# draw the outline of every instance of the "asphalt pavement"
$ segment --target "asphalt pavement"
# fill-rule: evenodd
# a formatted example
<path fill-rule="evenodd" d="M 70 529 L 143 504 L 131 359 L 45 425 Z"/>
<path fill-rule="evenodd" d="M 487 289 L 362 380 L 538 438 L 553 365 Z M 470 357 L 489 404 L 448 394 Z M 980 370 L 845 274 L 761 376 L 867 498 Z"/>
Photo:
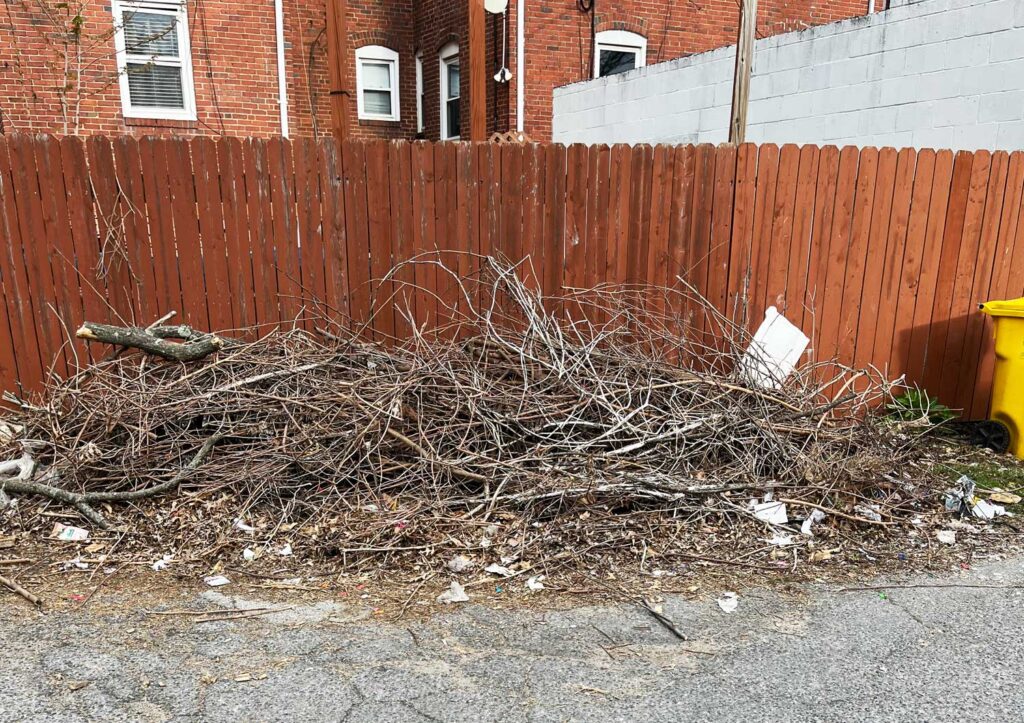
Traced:
<path fill-rule="evenodd" d="M 198 623 L 186 616 L 148 617 L 127 598 L 121 609 L 30 615 L 3 614 L 24 603 L 10 595 L 0 596 L 0 721 L 561 721 L 1014 721 L 1024 719 L 1024 597 L 1024 558 L 1016 558 L 946 575 L 919 577 L 877 590 L 842 591 L 835 585 L 808 586 L 798 594 L 740 589 L 736 612 L 723 613 L 713 596 L 699 601 L 669 598 L 663 610 L 690 639 L 681 642 L 647 614 L 629 605 L 604 605 L 545 612 L 497 610 L 472 602 L 422 620 L 391 623 L 374 619 L 356 605 L 328 602 L 235 621 Z M 261 601 L 208 591 L 185 602 L 196 607 L 261 605 Z"/>

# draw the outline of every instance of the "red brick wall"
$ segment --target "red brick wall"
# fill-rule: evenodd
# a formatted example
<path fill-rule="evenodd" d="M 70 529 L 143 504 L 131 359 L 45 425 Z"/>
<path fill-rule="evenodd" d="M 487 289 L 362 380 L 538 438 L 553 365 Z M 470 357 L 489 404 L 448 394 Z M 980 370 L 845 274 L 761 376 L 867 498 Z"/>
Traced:
<path fill-rule="evenodd" d="M 6 130 L 60 133 L 189 133 L 269 136 L 279 132 L 273 1 L 225 2 L 214 0 L 189 0 L 188 12 L 198 120 L 193 123 L 123 119 L 111 33 L 113 25 L 109 2 L 94 0 L 70 1 L 70 5 L 81 9 L 83 36 L 83 69 L 79 94 L 71 74 L 65 74 L 63 44 L 57 39 L 59 26 L 46 20 L 40 5 L 59 13 L 57 0 L 9 0 L 5 8 L 10 12 L 0 17 L 0 103 Z M 57 89 L 69 81 L 68 110 L 66 121 Z M 76 121 L 75 104 L 80 108 Z"/>
<path fill-rule="evenodd" d="M 124 120 L 115 69 L 109 0 L 69 0 L 70 9 L 60 10 L 61 0 L 5 0 L 5 12 L 0 14 L 0 114 L 4 130 L 59 133 L 165 133 L 271 136 L 280 134 L 273 0 L 187 0 L 198 117 L 196 122 Z M 438 50 L 453 39 L 466 57 L 466 0 L 349 0 L 350 127 L 353 137 L 414 137 L 416 128 L 415 51 L 423 52 L 425 138 L 438 138 L 440 109 Z M 527 0 L 525 131 L 537 141 L 550 138 L 552 92 L 555 87 L 591 77 L 590 19 L 573 0 Z M 596 0 L 597 30 L 626 29 L 643 34 L 648 40 L 648 65 L 735 42 L 736 0 L 690 0 L 684 3 L 667 0 Z M 285 0 L 289 120 L 293 136 L 330 133 L 324 0 Z M 359 121 L 355 109 L 354 50 L 364 44 L 382 44 L 400 53 L 401 122 Z M 767 35 L 864 13 L 868 0 L 762 0 L 759 6 L 759 34 Z M 500 86 L 491 79 L 500 66 L 501 18 L 486 16 L 487 102 L 488 132 L 515 128 L 516 79 Z M 83 20 L 81 94 L 64 64 L 64 48 L 57 29 L 68 26 L 80 4 Z M 507 66 L 516 73 L 516 9 L 514 0 L 508 10 Z M 57 88 L 68 84 L 67 103 L 62 106 Z M 462 116 L 468 118 L 468 92 L 462 93 Z M 463 88 L 467 88 L 468 72 L 463 67 Z"/>
<path fill-rule="evenodd" d="M 125 119 L 122 114 L 112 37 L 113 21 L 108 0 L 70 0 L 83 18 L 83 68 L 80 93 L 64 65 L 65 50 L 57 32 L 70 23 L 70 17 L 59 17 L 60 0 L 6 0 L 6 13 L 0 13 L 0 111 L 5 131 L 98 134 L 218 134 L 265 137 L 281 134 L 273 0 L 189 0 L 187 4 L 197 111 L 196 122 Z M 325 0 L 284 0 L 289 117 L 292 135 L 329 134 L 330 112 L 326 69 Z M 412 0 L 350 0 L 350 76 L 354 85 L 354 51 L 364 44 L 384 44 L 400 53 L 401 122 L 357 121 L 354 97 L 351 106 L 352 137 L 411 137 L 415 130 Z M 63 106 L 56 89 L 67 83 L 71 89 Z"/>
<path fill-rule="evenodd" d="M 575 0 L 525 0 L 526 4 L 526 92 L 525 132 L 535 140 L 548 140 L 551 134 L 552 94 L 553 88 L 593 77 L 589 15 L 579 11 Z M 647 65 L 736 43 L 738 4 L 735 0 L 689 0 L 682 2 L 667 0 L 596 0 L 596 31 L 619 29 L 639 33 L 647 38 Z M 864 14 L 867 10 L 868 0 L 761 0 L 758 4 L 758 38 Z"/>

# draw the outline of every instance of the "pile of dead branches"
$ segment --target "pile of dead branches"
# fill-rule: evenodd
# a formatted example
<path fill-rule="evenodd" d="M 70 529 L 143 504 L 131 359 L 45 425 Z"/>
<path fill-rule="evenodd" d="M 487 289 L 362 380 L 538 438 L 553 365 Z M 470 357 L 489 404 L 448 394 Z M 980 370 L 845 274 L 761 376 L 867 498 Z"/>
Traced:
<path fill-rule="evenodd" d="M 113 355 L 56 384 L 11 420 L 22 431 L 6 444 L 6 495 L 45 498 L 77 508 L 99 526 L 145 500 L 158 503 L 160 525 L 194 532 L 218 514 L 228 520 L 265 520 L 270 530 L 301 530 L 322 549 L 386 551 L 439 545 L 464 546 L 498 522 L 516 525 L 519 545 L 528 544 L 531 526 L 547 525 L 549 542 L 591 513 L 600 519 L 601 540 L 628 545 L 653 527 L 696 525 L 709 517 L 755 524 L 748 502 L 771 494 L 803 517 L 820 508 L 847 525 L 892 524 L 915 514 L 928 491 L 903 474 L 909 445 L 872 411 L 889 391 L 878 376 L 824 364 L 800 368 L 778 390 L 752 384 L 737 363 L 749 344 L 748 334 L 690 290 L 594 289 L 555 299 L 543 298 L 525 270 L 481 259 L 479 274 L 462 278 L 437 261 L 420 261 L 448 283 L 449 303 L 431 295 L 442 328 L 416 332 L 400 343 L 369 340 L 366 328 L 276 331 L 253 341 L 217 339 L 208 356 L 184 363 L 137 353 Z M 394 294 L 376 305 L 403 317 L 401 302 L 421 291 L 402 283 L 398 271 L 380 286 Z"/>

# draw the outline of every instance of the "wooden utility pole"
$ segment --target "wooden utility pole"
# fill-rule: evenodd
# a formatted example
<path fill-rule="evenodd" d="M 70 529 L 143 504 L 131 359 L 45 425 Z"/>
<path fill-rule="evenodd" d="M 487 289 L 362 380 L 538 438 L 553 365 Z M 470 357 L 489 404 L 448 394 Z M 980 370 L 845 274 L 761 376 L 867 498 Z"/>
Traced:
<path fill-rule="evenodd" d="M 485 17 L 484 0 L 468 0 L 468 58 L 469 70 L 468 77 L 469 109 L 469 141 L 486 141 L 486 103 L 487 81 L 486 58 Z"/>
<path fill-rule="evenodd" d="M 334 136 L 339 144 L 348 138 L 348 101 L 349 95 L 347 9 L 347 0 L 327 0 L 327 44 L 332 126 Z"/>
<path fill-rule="evenodd" d="M 740 0 L 740 14 L 735 66 L 731 115 L 729 133 L 729 143 L 740 144 L 745 141 L 751 72 L 752 67 L 756 24 L 756 10 L 757 0 Z"/>

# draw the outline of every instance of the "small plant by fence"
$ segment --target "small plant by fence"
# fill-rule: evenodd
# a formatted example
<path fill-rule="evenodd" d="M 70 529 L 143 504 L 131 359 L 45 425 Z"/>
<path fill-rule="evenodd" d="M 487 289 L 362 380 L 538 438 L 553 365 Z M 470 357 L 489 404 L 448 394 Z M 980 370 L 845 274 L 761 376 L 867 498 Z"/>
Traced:
<path fill-rule="evenodd" d="M 457 303 L 457 288 L 423 264 L 378 288 L 393 264 L 425 252 L 468 251 L 452 258 L 471 273 L 474 253 L 530 260 L 543 292 L 609 283 L 691 284 L 726 314 L 742 308 L 751 327 L 774 304 L 811 337 L 813 357 L 861 366 L 872 364 L 919 384 L 944 403 L 977 417 L 985 415 L 991 378 L 990 331 L 974 305 L 984 299 L 1024 295 L 1024 154 L 782 146 L 577 146 L 377 142 L 336 145 L 331 141 L 296 140 L 77 138 L 13 136 L 0 140 L 0 281 L 0 386 L 36 390 L 50 371 L 63 375 L 90 350 L 68 339 L 82 319 L 147 324 L 175 309 L 181 321 L 212 330 L 301 323 L 314 298 L 328 314 L 367 319 L 372 298 L 386 299 L 373 316 L 370 334 L 401 337 L 415 325 L 442 323 L 444 303 Z M 398 303 L 404 279 L 426 290 Z"/>

